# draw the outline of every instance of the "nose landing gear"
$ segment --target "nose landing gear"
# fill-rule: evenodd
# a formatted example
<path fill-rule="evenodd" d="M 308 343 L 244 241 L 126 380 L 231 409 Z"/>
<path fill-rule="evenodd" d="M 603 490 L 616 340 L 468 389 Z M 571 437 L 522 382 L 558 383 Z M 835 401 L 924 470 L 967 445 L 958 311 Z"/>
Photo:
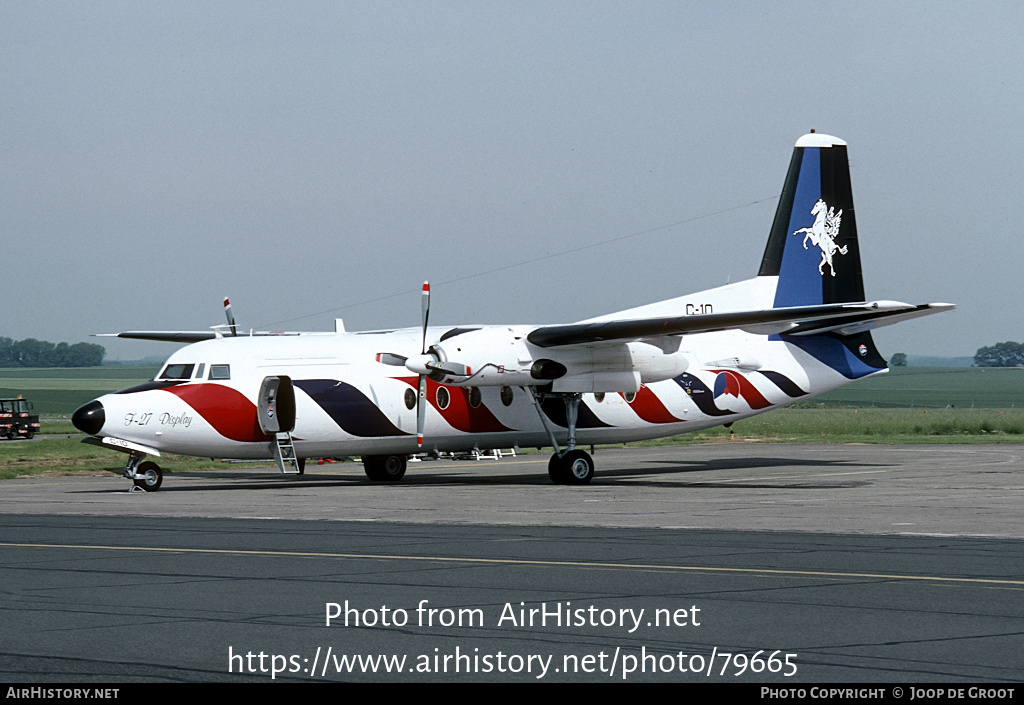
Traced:
<path fill-rule="evenodd" d="M 132 491 L 142 490 L 148 492 L 156 492 L 162 484 L 162 472 L 159 466 L 151 461 L 143 461 L 145 454 L 134 453 L 130 454 L 124 470 L 124 476 L 133 481 Z"/>

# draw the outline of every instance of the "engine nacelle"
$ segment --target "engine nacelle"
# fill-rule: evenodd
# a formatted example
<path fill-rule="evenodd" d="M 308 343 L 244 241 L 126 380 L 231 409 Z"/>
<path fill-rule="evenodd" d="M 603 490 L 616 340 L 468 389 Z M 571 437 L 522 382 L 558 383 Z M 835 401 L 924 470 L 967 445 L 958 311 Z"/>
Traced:
<path fill-rule="evenodd" d="M 445 362 L 457 364 L 469 369 L 468 376 L 445 375 L 443 383 L 458 386 L 540 386 L 550 384 L 555 392 L 636 392 L 641 383 L 651 383 L 673 378 L 685 372 L 690 362 L 687 354 L 678 349 L 678 337 L 656 343 L 647 342 L 609 343 L 540 348 L 529 343 L 526 338 L 531 327 L 487 327 L 456 334 L 431 347 L 431 352 Z"/>
<path fill-rule="evenodd" d="M 528 344 L 525 337 L 531 328 L 501 326 L 467 330 L 453 335 L 430 347 L 430 353 L 440 358 L 440 362 L 453 362 L 468 368 L 469 376 L 446 375 L 443 380 L 445 384 L 460 386 L 518 386 L 542 384 L 530 374 L 536 361 L 528 348 L 533 346 Z"/>

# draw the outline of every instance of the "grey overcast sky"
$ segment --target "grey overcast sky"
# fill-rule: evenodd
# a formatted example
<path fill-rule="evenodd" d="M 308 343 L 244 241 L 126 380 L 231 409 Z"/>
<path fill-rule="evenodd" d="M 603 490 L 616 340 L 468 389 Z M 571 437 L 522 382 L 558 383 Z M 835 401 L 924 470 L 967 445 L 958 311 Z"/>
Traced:
<path fill-rule="evenodd" d="M 1024 5 L 1016 2 L 401 2 L 45 2 L 0 0 L 0 220 L 5 302 L 0 337 L 100 343 L 90 333 L 137 329 L 201 329 L 223 322 L 220 299 L 227 294 L 242 328 L 327 331 L 340 316 L 350 330 L 417 325 L 419 284 L 433 282 L 432 324 L 569 322 L 746 278 L 756 273 L 794 142 L 811 127 L 848 141 L 867 295 L 871 298 L 957 303 L 959 310 L 884 329 L 875 336 L 884 354 L 973 355 L 979 346 L 1024 338 L 1019 267 L 1024 253 L 1018 210 L 1024 202 L 1022 138 L 1013 136 L 1024 116 Z M 174 351 L 170 344 L 104 340 L 110 358 L 129 359 Z"/>

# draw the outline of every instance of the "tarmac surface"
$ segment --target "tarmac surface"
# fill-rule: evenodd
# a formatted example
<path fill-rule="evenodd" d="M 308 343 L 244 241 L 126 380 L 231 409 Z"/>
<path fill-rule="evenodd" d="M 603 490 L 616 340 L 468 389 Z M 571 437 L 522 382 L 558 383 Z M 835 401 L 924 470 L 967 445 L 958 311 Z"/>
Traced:
<path fill-rule="evenodd" d="M 0 482 L 0 635 L 0 679 L 11 682 L 403 681 L 808 683 L 1021 682 L 1024 671 L 1024 521 L 1020 512 L 1024 473 L 1024 445 L 913 446 L 732 444 L 597 451 L 595 480 L 585 487 L 551 486 L 546 474 L 547 454 L 495 460 L 411 462 L 405 480 L 393 486 L 369 483 L 358 464 L 308 465 L 304 477 L 281 476 L 272 468 L 227 464 L 223 470 L 167 474 L 157 493 L 130 492 L 121 477 L 44 477 Z"/>

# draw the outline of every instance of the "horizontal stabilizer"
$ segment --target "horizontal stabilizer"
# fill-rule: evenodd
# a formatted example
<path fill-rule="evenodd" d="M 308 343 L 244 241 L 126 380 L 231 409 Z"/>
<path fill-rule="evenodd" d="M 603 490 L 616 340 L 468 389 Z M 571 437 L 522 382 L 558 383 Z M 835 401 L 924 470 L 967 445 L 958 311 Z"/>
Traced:
<path fill-rule="evenodd" d="M 832 332 L 846 336 L 864 332 L 877 328 L 924 316 L 955 309 L 955 305 L 946 303 L 933 303 L 914 306 L 910 310 L 892 311 L 879 311 L 866 314 L 862 317 L 847 318 L 840 321 L 830 320 L 821 320 L 800 324 L 786 333 L 790 335 L 806 336 Z"/>
<path fill-rule="evenodd" d="M 804 324 L 813 324 L 815 329 L 841 324 L 845 320 L 865 321 L 870 317 L 908 314 L 925 315 L 917 312 L 919 307 L 904 303 L 886 301 L 786 307 L 763 310 L 660 318 L 610 321 L 539 327 L 527 335 L 529 342 L 540 347 L 550 347 L 614 341 L 625 341 L 651 337 L 703 333 L 734 329 L 740 329 L 760 334 L 790 333 Z"/>

